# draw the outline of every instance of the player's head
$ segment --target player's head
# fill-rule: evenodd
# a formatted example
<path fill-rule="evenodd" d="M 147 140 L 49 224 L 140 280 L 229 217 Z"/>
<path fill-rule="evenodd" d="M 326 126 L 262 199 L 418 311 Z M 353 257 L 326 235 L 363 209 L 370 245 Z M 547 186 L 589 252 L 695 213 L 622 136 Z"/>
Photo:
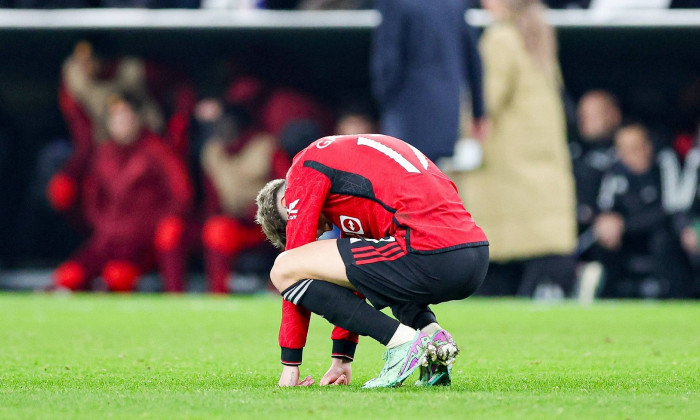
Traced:
<path fill-rule="evenodd" d="M 260 191 L 257 196 L 256 201 L 258 207 L 256 215 L 256 221 L 262 228 L 269 241 L 277 248 L 284 249 L 286 242 L 286 233 L 287 213 L 283 202 L 285 187 L 285 179 L 276 179 L 267 183 Z"/>

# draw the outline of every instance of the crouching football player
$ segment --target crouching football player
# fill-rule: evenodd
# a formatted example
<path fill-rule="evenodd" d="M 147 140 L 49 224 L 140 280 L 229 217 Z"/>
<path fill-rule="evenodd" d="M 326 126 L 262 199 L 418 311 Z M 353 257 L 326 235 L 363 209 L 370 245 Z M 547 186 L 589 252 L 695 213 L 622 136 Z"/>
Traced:
<path fill-rule="evenodd" d="M 273 180 L 259 192 L 257 218 L 269 240 L 285 251 L 278 256 L 270 274 L 271 280 L 284 298 L 280 340 L 283 368 L 279 386 L 310 385 L 314 381 L 310 376 L 301 381 L 299 370 L 311 312 L 322 316 L 337 326 L 334 331 L 333 362 L 320 384 L 349 384 L 356 339 L 350 332 L 369 336 L 387 346 L 386 364 L 378 376 L 364 384 L 365 388 L 398 386 L 420 366 L 419 385 L 451 384 L 451 367 L 458 350 L 451 335 L 439 326 L 429 305 L 468 297 L 479 287 L 486 273 L 488 262 L 488 242 L 485 234 L 462 205 L 455 186 L 440 170 L 417 149 L 398 139 L 382 135 L 324 136 L 296 155 L 285 180 Z M 332 225 L 338 226 L 342 232 L 341 239 L 316 241 L 317 237 Z M 381 312 L 383 307 L 390 307 L 397 320 Z M 363 294 L 372 305 L 357 297 L 354 291 Z"/>

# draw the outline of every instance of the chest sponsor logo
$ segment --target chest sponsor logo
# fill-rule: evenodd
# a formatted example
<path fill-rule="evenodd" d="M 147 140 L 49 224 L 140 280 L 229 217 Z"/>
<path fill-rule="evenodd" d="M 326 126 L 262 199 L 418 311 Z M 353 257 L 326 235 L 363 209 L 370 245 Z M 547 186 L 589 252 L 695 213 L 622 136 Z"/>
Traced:
<path fill-rule="evenodd" d="M 340 219 L 341 229 L 347 233 L 358 235 L 364 234 L 363 228 L 359 219 L 352 217 L 340 215 Z"/>

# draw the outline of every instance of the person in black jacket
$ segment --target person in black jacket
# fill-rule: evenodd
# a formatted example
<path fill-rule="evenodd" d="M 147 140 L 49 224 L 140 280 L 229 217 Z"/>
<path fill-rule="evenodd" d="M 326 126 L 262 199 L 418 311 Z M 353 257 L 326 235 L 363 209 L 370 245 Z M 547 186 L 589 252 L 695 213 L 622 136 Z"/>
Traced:
<path fill-rule="evenodd" d="M 664 168 L 669 174 L 668 178 L 676 179 L 674 195 L 670 198 L 674 199 L 671 205 L 673 225 L 692 268 L 692 276 L 687 283 L 681 285 L 681 290 L 689 296 L 700 297 L 700 182 L 700 123 L 693 138 L 693 147 L 686 155 L 681 168 L 676 156 L 672 151 L 668 152 L 661 163 L 665 163 Z"/>
<path fill-rule="evenodd" d="M 622 113 L 617 100 L 610 92 L 600 89 L 596 89 L 586 92 L 580 99 L 577 106 L 577 120 L 575 133 L 571 133 L 570 151 L 576 184 L 577 202 L 577 218 L 579 233 L 584 238 L 588 237 L 590 228 L 596 216 L 596 202 L 602 179 L 604 174 L 616 161 L 613 137 L 622 120 Z"/>
<path fill-rule="evenodd" d="M 655 160 L 653 146 L 646 128 L 639 124 L 624 125 L 616 134 L 614 141 L 618 161 L 604 175 L 598 199 L 599 214 L 593 224 L 598 247 L 598 255 L 605 269 L 605 281 L 601 297 L 681 297 L 680 285 L 687 276 L 687 266 L 682 256 L 679 242 L 673 232 L 669 218 L 663 206 L 661 173 Z"/>

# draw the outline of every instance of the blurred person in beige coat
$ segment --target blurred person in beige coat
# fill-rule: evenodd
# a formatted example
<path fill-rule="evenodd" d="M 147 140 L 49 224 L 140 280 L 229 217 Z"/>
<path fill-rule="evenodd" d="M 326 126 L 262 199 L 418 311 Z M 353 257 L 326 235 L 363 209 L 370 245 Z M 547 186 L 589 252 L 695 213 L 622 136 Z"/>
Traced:
<path fill-rule="evenodd" d="M 562 82 L 557 57 L 556 37 L 553 29 L 544 20 L 545 7 L 540 0 L 482 0 L 482 7 L 493 15 L 494 21 L 485 31 L 480 41 L 480 50 L 483 58 L 486 102 L 492 126 L 489 135 L 483 143 L 483 163 L 479 169 L 456 176 L 463 200 L 490 239 L 492 260 L 498 263 L 523 262 L 522 279 L 514 292 L 531 295 L 538 282 L 550 280 L 569 292 L 573 282 L 574 260 L 571 256 L 576 244 L 575 187 L 566 137 L 566 123 L 561 96 Z"/>

